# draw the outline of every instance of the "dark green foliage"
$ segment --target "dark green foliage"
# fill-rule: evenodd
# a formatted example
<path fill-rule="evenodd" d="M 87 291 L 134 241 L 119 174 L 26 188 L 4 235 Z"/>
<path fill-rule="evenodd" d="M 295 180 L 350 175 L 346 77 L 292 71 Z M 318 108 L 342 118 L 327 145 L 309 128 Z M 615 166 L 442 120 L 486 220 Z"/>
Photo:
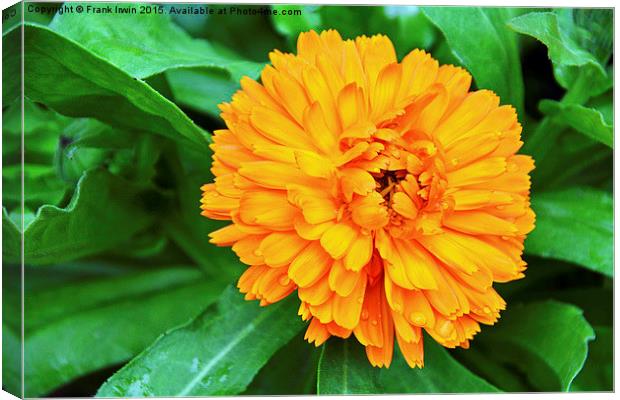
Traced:
<path fill-rule="evenodd" d="M 609 9 L 529 9 L 521 8 L 277 5 L 272 10 L 302 12 L 295 15 L 169 15 L 170 4 L 161 7 L 167 12 L 146 15 L 64 14 L 25 13 L 25 25 L 20 25 L 20 6 L 5 10 L 3 28 L 3 356 L 3 388 L 18 395 L 21 390 L 21 242 L 24 238 L 24 367 L 26 396 L 124 396 L 419 393 L 519 391 L 609 391 L 613 389 L 613 98 L 613 12 Z M 441 62 L 461 65 L 472 74 L 475 89 L 490 89 L 518 110 L 525 144 L 520 152 L 534 156 L 536 168 L 532 173 L 532 206 L 537 215 L 536 227 L 525 243 L 526 279 L 496 286 L 509 305 L 496 327 L 485 327 L 468 350 L 447 350 L 425 335 L 425 369 L 410 369 L 396 348 L 391 369 L 371 368 L 357 340 L 331 339 L 321 349 L 305 343 L 295 295 L 268 307 L 245 301 L 233 286 L 245 267 L 231 250 L 210 245 L 208 234 L 227 223 L 200 217 L 200 186 L 211 181 L 211 132 L 224 126 L 217 105 L 231 99 L 243 75 L 258 79 L 272 49 L 295 52 L 298 33 L 309 30 L 337 29 L 344 38 L 381 33 L 390 36 L 400 59 L 415 47 L 425 49 Z M 20 114 L 22 30 L 24 37 L 24 126 Z M 242 6 L 247 10 L 259 11 L 269 6 Z M 219 13 L 229 5 L 208 6 Z"/>

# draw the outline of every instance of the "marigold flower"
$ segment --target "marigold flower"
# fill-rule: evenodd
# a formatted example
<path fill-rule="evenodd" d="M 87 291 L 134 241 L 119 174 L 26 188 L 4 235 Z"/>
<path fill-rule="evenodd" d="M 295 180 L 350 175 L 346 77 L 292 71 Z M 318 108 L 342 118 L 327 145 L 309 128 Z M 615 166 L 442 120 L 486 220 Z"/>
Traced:
<path fill-rule="evenodd" d="M 214 183 L 203 185 L 202 216 L 233 222 L 211 234 L 211 243 L 231 248 L 248 267 L 237 284 L 248 300 L 259 299 L 262 306 L 277 302 L 296 290 L 301 302 L 298 315 L 309 322 L 305 338 L 317 346 L 333 335 L 347 339 L 352 333 L 364 347 L 372 366 L 390 366 L 395 338 L 410 367 L 423 367 L 423 329 L 442 346 L 466 348 L 482 324 L 494 325 L 506 304 L 493 288 L 492 283 L 522 278 L 526 265 L 522 258 L 524 236 L 533 229 L 535 216 L 529 201 L 530 172 L 534 167 L 531 157 L 515 154 L 521 146 L 521 129 L 514 107 L 499 104 L 499 97 L 489 90 L 470 91 L 471 77 L 463 68 L 439 64 L 428 53 L 414 49 L 399 64 L 391 41 L 384 35 L 342 40 L 336 30 L 300 33 L 296 55 L 273 51 L 259 83 L 245 76 L 231 102 L 220 105 L 227 128 L 215 132 L 212 146 Z"/>

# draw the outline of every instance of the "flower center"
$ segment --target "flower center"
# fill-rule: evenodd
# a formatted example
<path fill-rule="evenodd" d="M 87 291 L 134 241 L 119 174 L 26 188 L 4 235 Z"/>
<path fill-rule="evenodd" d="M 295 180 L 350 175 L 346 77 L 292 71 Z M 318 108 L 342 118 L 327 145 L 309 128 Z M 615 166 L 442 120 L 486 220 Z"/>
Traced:
<path fill-rule="evenodd" d="M 381 170 L 381 172 L 379 173 L 372 174 L 375 179 L 377 183 L 377 190 L 385 200 L 389 202 L 391 199 L 392 195 L 400 185 L 400 181 L 405 178 L 407 174 L 407 170 L 403 170 L 391 171 Z"/>

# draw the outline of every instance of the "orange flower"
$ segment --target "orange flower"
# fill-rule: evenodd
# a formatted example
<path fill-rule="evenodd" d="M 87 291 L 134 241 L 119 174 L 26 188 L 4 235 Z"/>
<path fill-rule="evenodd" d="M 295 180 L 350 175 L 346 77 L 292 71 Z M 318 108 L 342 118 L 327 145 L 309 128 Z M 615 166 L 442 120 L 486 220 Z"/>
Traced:
<path fill-rule="evenodd" d="M 347 339 L 352 333 L 364 345 L 372 366 L 390 366 L 395 337 L 410 367 L 423 367 L 423 329 L 444 347 L 468 347 L 470 339 L 480 330 L 479 323 L 493 325 L 506 305 L 491 284 L 522 278 L 526 264 L 521 257 L 525 235 L 533 229 L 535 216 L 530 207 L 529 192 L 533 160 L 528 156 L 515 154 L 521 146 L 521 127 L 512 106 L 499 106 L 499 98 L 490 90 L 469 91 L 472 76 L 459 67 L 441 65 L 423 50 L 413 50 L 399 64 L 391 41 L 383 35 L 345 40 L 334 30 L 318 33 L 311 31 L 299 35 L 296 55 L 273 51 L 259 83 L 245 76 L 231 102 L 220 105 L 227 129 L 216 131 L 212 143 L 214 183 L 203 185 L 202 215 L 233 223 L 211 234 L 211 243 L 231 248 L 249 266 L 237 284 L 248 300 L 259 299 L 262 306 L 277 302 L 296 290 L 301 302 L 298 315 L 310 322 L 305 337 L 317 347 L 333 335 Z"/>

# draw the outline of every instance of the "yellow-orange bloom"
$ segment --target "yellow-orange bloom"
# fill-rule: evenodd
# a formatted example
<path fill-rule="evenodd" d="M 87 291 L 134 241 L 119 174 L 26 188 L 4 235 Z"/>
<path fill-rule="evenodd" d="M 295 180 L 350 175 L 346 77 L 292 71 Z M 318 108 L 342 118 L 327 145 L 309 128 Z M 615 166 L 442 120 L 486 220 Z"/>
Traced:
<path fill-rule="evenodd" d="M 399 64 L 391 41 L 383 35 L 345 40 L 334 30 L 319 33 L 312 31 L 299 35 L 296 55 L 273 51 L 259 83 L 245 76 L 231 102 L 220 105 L 227 129 L 216 131 L 212 143 L 214 183 L 203 185 L 202 215 L 233 223 L 211 234 L 211 243 L 231 247 L 248 268 L 237 283 L 247 299 L 259 299 L 262 306 L 277 302 L 296 290 L 301 302 L 298 314 L 309 323 L 305 338 L 319 346 L 332 335 L 345 338 L 353 334 L 366 348 L 367 355 L 373 366 L 390 366 L 395 338 L 410 367 L 423 367 L 423 329 L 444 347 L 466 347 L 483 324 L 493 325 L 506 305 L 491 284 L 521 278 L 526 265 L 521 258 L 525 235 L 533 229 L 535 216 L 530 207 L 529 193 L 532 158 L 515 154 L 521 146 L 521 127 L 512 106 L 499 106 L 499 98 L 490 90 L 469 91 L 472 76 L 459 67 L 441 65 L 423 50 L 413 50 Z"/>

